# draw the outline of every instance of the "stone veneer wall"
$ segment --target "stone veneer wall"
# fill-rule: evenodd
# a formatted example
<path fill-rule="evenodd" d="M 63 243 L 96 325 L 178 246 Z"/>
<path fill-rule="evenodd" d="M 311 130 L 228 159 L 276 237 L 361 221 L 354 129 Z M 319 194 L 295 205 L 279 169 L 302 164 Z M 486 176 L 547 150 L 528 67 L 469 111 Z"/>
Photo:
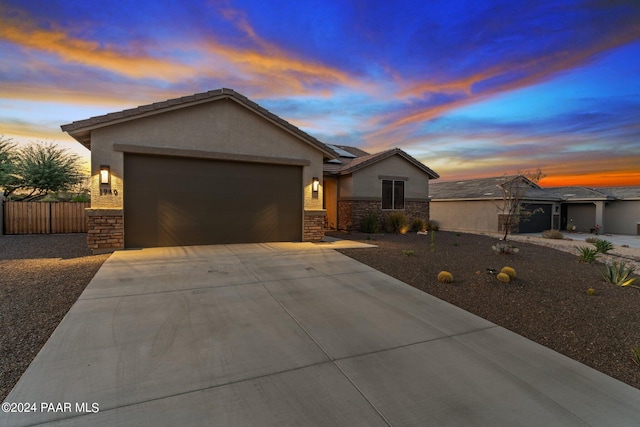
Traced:
<path fill-rule="evenodd" d="M 389 213 L 396 212 L 402 212 L 407 216 L 410 225 L 414 219 L 420 218 L 429 221 L 429 201 L 411 200 L 405 200 L 405 209 L 399 210 L 381 210 L 381 200 L 338 200 L 338 230 L 346 230 L 361 231 L 363 219 L 371 212 L 376 213 L 382 230 L 386 227 L 387 219 Z"/>
<path fill-rule="evenodd" d="M 112 252 L 119 249 L 124 249 L 124 238 L 123 209 L 87 209 L 86 212 L 88 229 L 87 242 L 89 248 L 95 254 Z"/>
<path fill-rule="evenodd" d="M 304 215 L 303 234 L 303 241 L 320 241 L 324 236 L 324 228 L 326 215 L 326 211 L 322 210 L 318 211 L 305 211 Z"/>

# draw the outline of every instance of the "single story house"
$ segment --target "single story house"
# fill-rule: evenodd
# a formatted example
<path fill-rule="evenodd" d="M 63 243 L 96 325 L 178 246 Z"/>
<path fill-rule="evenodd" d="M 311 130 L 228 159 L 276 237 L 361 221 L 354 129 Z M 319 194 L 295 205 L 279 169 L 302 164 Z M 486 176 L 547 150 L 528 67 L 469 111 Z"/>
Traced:
<path fill-rule="evenodd" d="M 439 178 L 438 174 L 399 148 L 393 148 L 373 155 L 355 147 L 327 145 L 340 155 L 335 159 L 327 159 L 324 164 L 324 205 L 327 215 L 327 229 L 362 230 L 362 220 L 370 213 L 377 214 L 380 224 L 384 224 L 388 215 L 393 212 L 403 212 L 410 221 L 418 218 L 428 220 L 430 216 L 429 185 L 430 180 Z"/>
<path fill-rule="evenodd" d="M 516 225 L 511 231 L 522 233 L 539 232 L 550 229 L 566 230 L 569 225 L 575 226 L 577 232 L 595 232 L 598 225 L 600 233 L 628 234 L 640 234 L 640 187 L 620 187 L 602 188 L 568 187 L 543 188 L 524 177 L 507 176 L 435 183 L 430 187 L 431 205 L 431 217 L 442 229 L 454 231 L 481 232 L 496 232 L 502 230 L 502 218 L 505 198 L 503 190 L 505 184 L 516 178 L 527 187 L 521 202 L 530 211 L 537 210 L 534 215 Z"/>
<path fill-rule="evenodd" d="M 600 225 L 600 231 L 606 230 L 606 233 L 628 235 L 640 235 L 640 186 L 590 188 L 573 186 L 574 187 L 558 187 L 545 189 L 562 199 L 561 214 L 561 229 L 566 230 L 568 222 L 574 224 L 577 231 L 590 232 L 596 225 Z"/>
<path fill-rule="evenodd" d="M 395 149 L 372 155 L 352 147 L 349 151 L 323 143 L 231 89 L 220 89 L 169 100 L 61 125 L 62 129 L 91 151 L 91 208 L 87 210 L 89 247 L 96 253 L 126 248 L 282 241 L 317 241 L 323 238 L 326 223 L 335 228 L 357 227 L 364 211 L 373 210 L 383 214 L 400 209 L 413 217 L 429 218 L 428 184 L 437 174 L 401 150 Z"/>
<path fill-rule="evenodd" d="M 81 120 L 60 127 L 91 151 L 91 207 L 88 211 L 88 244 L 95 253 L 125 248 L 277 241 L 317 241 L 324 236 L 325 216 L 322 181 L 324 160 L 337 158 L 338 154 L 326 145 L 231 89 L 220 89 Z"/>

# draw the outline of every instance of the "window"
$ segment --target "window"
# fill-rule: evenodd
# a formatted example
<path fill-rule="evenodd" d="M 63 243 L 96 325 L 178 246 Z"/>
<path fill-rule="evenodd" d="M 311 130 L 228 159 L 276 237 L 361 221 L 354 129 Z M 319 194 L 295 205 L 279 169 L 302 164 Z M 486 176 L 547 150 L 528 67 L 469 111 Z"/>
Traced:
<path fill-rule="evenodd" d="M 382 180 L 382 209 L 404 209 L 404 181 L 386 180 Z"/>

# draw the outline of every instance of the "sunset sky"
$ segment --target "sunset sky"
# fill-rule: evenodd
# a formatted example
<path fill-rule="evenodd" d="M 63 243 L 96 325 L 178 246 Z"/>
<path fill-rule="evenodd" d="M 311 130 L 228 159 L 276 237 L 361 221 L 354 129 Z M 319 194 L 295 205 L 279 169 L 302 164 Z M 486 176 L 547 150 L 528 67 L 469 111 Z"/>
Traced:
<path fill-rule="evenodd" d="M 0 133 L 20 143 L 33 141 L 56 142 L 88 158 L 89 152 L 59 129 L 62 124 L 158 101 L 224 87 L 234 89 L 324 142 L 356 146 L 372 152 L 399 146 L 440 174 L 442 180 L 478 178 L 540 168 L 546 174 L 542 186 L 577 185 L 593 186 L 640 185 L 640 0 L 371 1 L 327 0 L 210 0 L 152 1 L 0 0 Z"/>

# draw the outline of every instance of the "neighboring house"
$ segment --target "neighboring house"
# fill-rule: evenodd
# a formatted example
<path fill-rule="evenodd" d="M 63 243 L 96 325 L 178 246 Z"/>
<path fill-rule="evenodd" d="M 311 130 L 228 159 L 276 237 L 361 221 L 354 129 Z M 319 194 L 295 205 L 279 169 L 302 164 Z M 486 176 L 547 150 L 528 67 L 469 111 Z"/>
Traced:
<path fill-rule="evenodd" d="M 430 193 L 431 199 L 431 218 L 441 229 L 468 232 L 493 232 L 502 231 L 505 199 L 504 187 L 516 183 L 525 189 L 521 194 L 521 201 L 529 211 L 536 213 L 526 220 L 521 221 L 513 226 L 511 231 L 524 233 L 547 230 L 554 227 L 554 221 L 559 221 L 560 198 L 547 192 L 535 183 L 522 176 L 502 176 L 489 178 L 435 183 L 431 185 Z"/>
<path fill-rule="evenodd" d="M 331 148 L 231 89 L 221 89 L 152 104 L 71 123 L 60 127 L 91 151 L 91 208 L 87 212 L 89 225 L 88 244 L 95 253 L 122 248 L 277 241 L 315 241 L 323 238 L 325 218 L 322 179 L 323 161 L 339 157 Z"/>
<path fill-rule="evenodd" d="M 627 187 L 607 187 L 597 188 L 575 187 L 559 187 L 545 189 L 562 198 L 561 216 L 562 220 L 561 229 L 566 229 L 567 224 L 571 219 L 577 231 L 589 232 L 598 225 L 608 233 L 632 235 L 640 235 L 640 186 L 631 186 Z"/>
<path fill-rule="evenodd" d="M 403 212 L 410 221 L 418 218 L 426 220 L 430 219 L 429 181 L 438 178 L 438 174 L 402 150 L 396 148 L 373 154 L 368 153 L 354 147 L 327 145 L 340 155 L 337 159 L 325 161 L 324 168 L 324 205 L 327 215 L 327 228 L 345 230 L 361 230 L 363 218 L 370 213 L 374 213 L 378 216 L 380 224 L 384 224 L 389 213 L 394 212 Z"/>
<path fill-rule="evenodd" d="M 528 186 L 522 201 L 529 211 L 539 210 L 528 219 L 519 223 L 512 231 L 522 233 L 539 232 L 549 229 L 566 230 L 569 223 L 575 225 L 577 232 L 595 232 L 597 224 L 602 232 L 621 234 L 640 234 L 640 187 L 587 188 L 583 187 L 565 187 L 543 188 L 521 176 Z M 500 186 L 515 177 L 502 177 L 434 183 L 430 187 L 431 205 L 431 217 L 442 229 L 456 231 L 485 232 L 494 232 L 501 231 L 501 208 L 503 204 L 504 194 Z"/>

